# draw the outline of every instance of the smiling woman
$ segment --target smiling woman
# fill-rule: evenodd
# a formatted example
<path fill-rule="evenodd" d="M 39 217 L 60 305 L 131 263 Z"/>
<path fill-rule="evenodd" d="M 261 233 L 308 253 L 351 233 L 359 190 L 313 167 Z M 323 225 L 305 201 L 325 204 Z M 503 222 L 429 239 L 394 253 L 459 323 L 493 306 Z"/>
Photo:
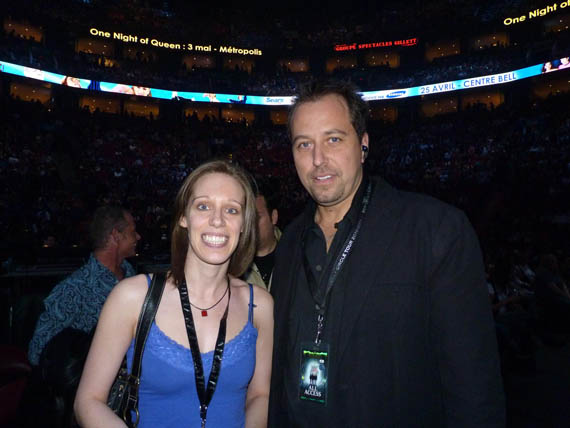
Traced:
<path fill-rule="evenodd" d="M 183 183 L 175 199 L 173 220 L 171 249 L 172 267 L 172 275 L 176 285 L 180 284 L 183 278 L 183 272 L 189 248 L 189 239 L 190 233 L 185 223 L 192 209 L 192 203 L 196 203 L 193 210 L 197 211 L 200 204 L 202 210 L 215 202 L 221 203 L 224 199 L 230 204 L 232 208 L 240 211 L 243 224 L 242 231 L 236 247 L 229 260 L 228 272 L 235 277 L 240 276 L 251 262 L 255 253 L 256 231 L 255 224 L 256 218 L 255 197 L 249 185 L 249 181 L 245 172 L 240 168 L 223 161 L 214 161 L 203 164 L 192 172 Z M 213 221 L 226 220 L 228 216 L 226 212 L 222 219 L 213 219 Z M 196 188 L 199 180 L 204 188 Z M 231 183 L 230 188 L 226 189 L 224 183 Z M 242 190 L 243 194 L 239 195 L 238 187 Z"/>
<path fill-rule="evenodd" d="M 216 264 L 222 264 L 229 260 L 238 244 L 243 224 L 242 208 L 245 202 L 245 196 L 242 186 L 232 177 L 222 173 L 212 173 L 199 178 L 194 187 L 193 197 L 189 202 L 186 212 L 179 220 L 180 227 L 188 229 L 189 243 L 187 258 L 197 257 L 207 263 Z"/>
<path fill-rule="evenodd" d="M 273 336 L 273 304 L 271 296 L 263 289 L 238 280 L 254 257 L 256 240 L 256 218 L 255 197 L 250 187 L 247 173 L 226 161 L 212 161 L 200 166 L 189 175 L 181 186 L 174 204 L 171 257 L 172 265 L 154 322 L 145 345 L 139 391 L 140 427 L 205 426 L 241 427 L 246 426 L 266 426 Z M 126 351 L 129 370 L 133 359 L 133 338 L 141 306 L 148 288 L 148 278 L 140 275 L 117 285 L 105 304 L 86 364 L 75 403 L 76 413 L 82 426 L 122 426 L 120 420 L 106 405 L 107 394 Z"/>

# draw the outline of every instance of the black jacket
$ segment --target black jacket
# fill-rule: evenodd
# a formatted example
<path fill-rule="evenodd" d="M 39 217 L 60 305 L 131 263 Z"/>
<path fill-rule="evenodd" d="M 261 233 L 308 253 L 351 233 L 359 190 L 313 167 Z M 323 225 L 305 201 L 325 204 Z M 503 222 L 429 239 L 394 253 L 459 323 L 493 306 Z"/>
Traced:
<path fill-rule="evenodd" d="M 301 234 L 307 216 L 300 215 L 286 230 L 277 249 L 272 291 L 275 301 L 275 335 L 270 410 L 270 427 L 314 426 L 341 427 L 500 427 L 505 425 L 504 400 L 493 321 L 486 288 L 481 253 L 475 234 L 463 212 L 430 197 L 397 191 L 380 179 L 374 179 L 373 197 L 354 247 L 343 269 L 344 284 L 340 284 L 343 310 L 330 315 L 336 318 L 329 381 L 329 394 L 325 420 L 309 423 L 311 411 L 294 413 L 287 402 L 299 399 L 287 392 L 287 382 L 298 382 L 284 377 L 286 359 L 300 357 L 290 353 L 296 316 L 288 311 L 296 288 L 302 264 Z"/>

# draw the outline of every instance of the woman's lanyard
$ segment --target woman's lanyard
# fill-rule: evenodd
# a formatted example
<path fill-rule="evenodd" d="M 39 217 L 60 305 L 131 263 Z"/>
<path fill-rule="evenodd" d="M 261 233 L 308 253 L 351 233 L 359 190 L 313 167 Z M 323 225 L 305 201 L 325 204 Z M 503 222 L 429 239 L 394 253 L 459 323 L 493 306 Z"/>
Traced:
<path fill-rule="evenodd" d="M 216 388 L 221 366 L 225 343 L 226 329 L 226 325 L 231 294 L 231 288 L 228 282 L 228 302 L 224 313 L 221 319 L 213 357 L 212 366 L 208 381 L 207 389 L 205 385 L 204 370 L 191 309 L 186 282 L 185 280 L 180 284 L 179 291 L 188 338 L 192 357 L 194 365 L 195 380 L 197 393 L 200 403 L 200 409 L 201 427 L 204 428 L 206 424 L 206 418 L 208 407 Z"/>
<path fill-rule="evenodd" d="M 327 298 L 345 262 L 353 248 L 355 242 L 361 228 L 364 216 L 366 213 L 370 199 L 372 190 L 372 182 L 369 182 L 361 204 L 361 208 L 356 225 L 352 229 L 341 250 L 336 257 L 332 270 L 329 275 L 327 280 L 323 275 L 317 285 L 316 279 L 311 270 L 305 253 L 303 259 L 305 273 L 311 290 L 319 290 L 323 281 L 328 280 L 325 293 L 312 293 L 315 300 L 317 312 L 317 325 L 316 334 L 314 342 L 316 346 L 320 345 L 324 328 Z M 320 294 L 319 298 L 314 294 Z M 328 271 L 325 268 L 324 272 Z"/>

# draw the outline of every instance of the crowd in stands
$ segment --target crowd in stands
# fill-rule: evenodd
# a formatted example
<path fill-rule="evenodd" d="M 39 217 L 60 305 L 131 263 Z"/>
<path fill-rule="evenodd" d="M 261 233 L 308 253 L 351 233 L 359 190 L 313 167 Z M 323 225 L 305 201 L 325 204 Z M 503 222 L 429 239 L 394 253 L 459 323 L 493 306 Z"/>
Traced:
<path fill-rule="evenodd" d="M 96 206 L 110 202 L 125 205 L 134 215 L 140 235 L 139 259 L 148 263 L 167 263 L 171 204 L 176 190 L 190 170 L 208 158 L 221 157 L 240 163 L 257 179 L 272 182 L 279 199 L 279 225 L 284 226 L 301 211 L 307 197 L 294 170 L 286 128 L 264 121 L 234 123 L 207 117 L 201 120 L 194 116 L 183 119 L 164 117 L 151 119 L 35 104 L 4 97 L 0 139 L 0 232 L 3 237 L 0 252 L 3 273 L 25 265 L 76 259 L 87 252 L 87 224 Z M 370 174 L 380 175 L 398 188 L 430 194 L 465 211 L 476 229 L 484 253 L 490 300 L 493 305 L 503 364 L 532 364 L 534 348 L 532 336 L 538 327 L 546 332 L 568 334 L 570 267 L 570 213 L 567 202 L 570 195 L 570 122 L 567 93 L 545 100 L 490 108 L 478 104 L 455 113 L 428 118 L 401 116 L 395 123 L 369 122 L 371 149 L 365 166 Z"/>
<path fill-rule="evenodd" d="M 484 23 L 490 31 L 505 17 L 533 9 L 525 0 L 483 1 L 387 2 L 350 10 L 307 8 L 288 3 L 289 13 L 279 14 L 278 4 L 270 14 L 264 2 L 232 12 L 181 1 L 134 3 L 126 0 L 111 3 L 58 0 L 48 8 L 32 0 L 14 3 L 4 13 L 11 18 L 43 27 L 46 38 L 41 42 L 23 39 L 5 30 L 0 35 L 0 60 L 84 78 L 176 90 L 264 95 L 290 95 L 305 81 L 325 71 L 293 72 L 283 65 L 262 63 L 254 69 L 186 68 L 180 54 L 158 49 L 149 56 L 131 56 L 117 52 L 111 57 L 74 51 L 73 41 L 86 35 L 86 24 L 140 33 L 140 28 L 163 40 L 189 40 L 282 50 L 284 57 L 316 48 L 324 61 L 337 43 L 405 38 L 420 35 L 421 43 L 463 33 L 461 53 L 426 62 L 419 46 L 417 61 L 403 54 L 400 66 L 353 67 L 333 70 L 332 76 L 355 83 L 362 90 L 395 89 L 504 72 L 567 55 L 569 35 L 544 33 L 511 39 L 509 46 L 498 45 L 471 50 L 468 35 L 479 34 Z M 283 226 L 300 210 L 306 198 L 293 170 L 286 130 L 269 122 L 231 123 L 208 117 L 200 122 L 197 117 L 148 119 L 32 104 L 3 97 L 4 110 L 0 148 L 1 207 L 0 232 L 5 237 L 0 254 L 33 263 L 46 248 L 68 253 L 85 245 L 84 233 L 89 213 L 100 203 L 118 202 L 133 210 L 142 237 L 140 253 L 161 259 L 168 251 L 169 210 L 174 191 L 191 168 L 213 156 L 231 157 L 259 177 L 275 179 L 282 199 L 280 218 Z M 428 193 L 464 209 L 476 227 L 485 255 L 494 300 L 503 313 L 510 303 L 499 304 L 499 295 L 508 296 L 517 257 L 524 252 L 535 271 L 542 256 L 551 255 L 566 267 L 569 214 L 566 207 L 570 186 L 570 152 L 568 142 L 570 127 L 566 95 L 524 106 L 504 104 L 491 110 L 478 106 L 430 119 L 402 116 L 393 124 L 370 122 L 373 145 L 366 166 L 371 173 L 381 175 L 400 188 Z"/>
<path fill-rule="evenodd" d="M 137 217 L 143 238 L 143 253 L 149 248 L 158 253 L 167 249 L 168 213 L 174 190 L 192 167 L 213 156 L 230 157 L 260 177 L 274 177 L 279 184 L 283 208 L 282 220 L 291 219 L 303 203 L 304 195 L 295 177 L 285 128 L 267 123 L 234 123 L 208 118 L 201 121 L 195 116 L 183 120 L 163 118 L 153 120 L 81 110 L 50 108 L 5 97 L 3 107 L 0 166 L 2 211 L 0 227 L 6 252 L 55 245 L 65 248 L 83 244 L 81 231 L 90 211 L 103 202 L 125 203 Z M 531 242 L 550 249 L 560 249 L 562 236 L 552 232 L 570 222 L 566 204 L 570 188 L 570 154 L 569 145 L 570 121 L 566 107 L 567 97 L 562 96 L 516 109 L 502 105 L 490 111 L 478 105 L 450 115 L 414 120 L 402 118 L 393 124 L 370 122 L 371 153 L 367 162 L 370 173 L 382 175 L 398 187 L 428 193 L 458 206 L 469 214 L 476 227 L 487 255 L 492 258 L 504 246 L 523 246 Z"/>

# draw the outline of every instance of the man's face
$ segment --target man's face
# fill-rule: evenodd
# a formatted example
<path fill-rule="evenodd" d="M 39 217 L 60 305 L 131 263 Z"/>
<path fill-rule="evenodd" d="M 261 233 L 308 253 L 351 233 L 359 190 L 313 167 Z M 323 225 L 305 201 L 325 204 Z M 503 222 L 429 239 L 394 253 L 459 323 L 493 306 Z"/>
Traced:
<path fill-rule="evenodd" d="M 277 210 L 273 210 L 271 214 L 268 211 L 266 201 L 263 196 L 257 196 L 255 201 L 256 205 L 256 209 L 258 214 L 259 242 L 260 247 L 264 247 L 271 243 L 275 238 L 274 231 L 274 227 L 277 222 Z"/>
<path fill-rule="evenodd" d="M 365 156 L 362 150 L 363 145 L 368 146 L 368 137 L 366 133 L 359 139 L 351 122 L 348 107 L 345 100 L 340 96 L 332 94 L 324 96 L 317 101 L 303 103 L 295 110 L 291 125 L 291 129 L 293 145 L 293 156 L 297 172 L 303 185 L 318 205 L 325 207 L 339 207 L 347 211 L 362 179 L 362 165 Z"/>
<path fill-rule="evenodd" d="M 123 258 L 133 257 L 136 253 L 136 246 L 138 241 L 142 238 L 137 232 L 135 222 L 133 216 L 129 213 L 125 213 L 125 218 L 127 222 L 127 226 L 123 230 L 118 233 L 119 238 L 118 241 L 119 251 L 119 255 Z"/>

